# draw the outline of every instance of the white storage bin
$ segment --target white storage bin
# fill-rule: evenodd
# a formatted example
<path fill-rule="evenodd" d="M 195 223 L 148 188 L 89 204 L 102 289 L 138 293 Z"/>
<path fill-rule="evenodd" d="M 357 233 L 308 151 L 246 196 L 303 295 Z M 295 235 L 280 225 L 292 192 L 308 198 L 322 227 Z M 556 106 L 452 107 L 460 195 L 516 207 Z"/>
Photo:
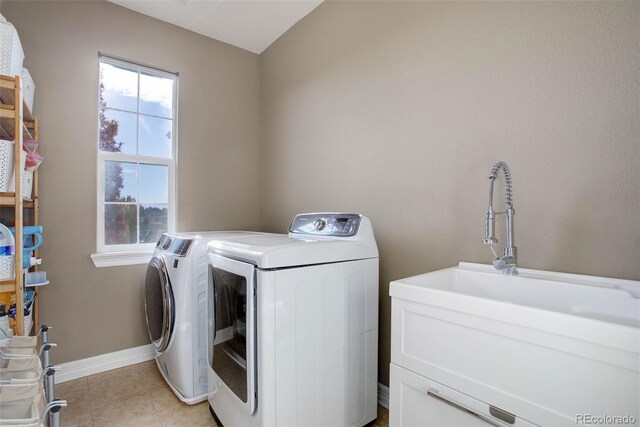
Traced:
<path fill-rule="evenodd" d="M 11 255 L 7 256 L 0 256 L 0 280 L 12 279 L 15 278 L 15 255 Z"/>
<path fill-rule="evenodd" d="M 27 153 L 23 151 L 21 153 L 21 192 L 23 198 L 31 198 L 33 185 L 33 171 L 25 171 L 26 157 Z M 15 192 L 15 184 L 13 172 L 13 166 L 11 169 L 11 174 L 9 178 L 9 185 L 7 191 L 11 192 Z M 11 143 L 11 147 L 13 148 L 13 143 Z M 13 156 L 11 156 L 11 160 L 13 161 Z"/>
<path fill-rule="evenodd" d="M 24 53 L 16 30 L 11 23 L 0 21 L 0 74 L 11 76 L 22 75 L 24 57 Z"/>
<path fill-rule="evenodd" d="M 26 68 L 23 68 L 21 78 L 23 99 L 30 112 L 33 112 L 33 108 L 34 96 L 36 87 L 34 82 L 29 72 Z"/>
<path fill-rule="evenodd" d="M 10 178 L 9 188 L 9 192 L 14 192 L 15 190 L 15 175 L 12 169 L 12 172 Z M 21 152 L 21 168 L 20 166 L 21 173 L 24 173 L 25 169 L 26 159 L 26 152 L 22 151 Z"/>
<path fill-rule="evenodd" d="M 0 192 L 8 192 L 12 181 L 14 166 L 14 142 L 12 141 L 0 140 Z"/>
<path fill-rule="evenodd" d="M 33 315 L 33 311 L 34 313 L 33 307 L 33 305 L 29 311 L 29 314 L 24 316 L 23 321 L 23 334 L 25 335 L 29 335 L 33 326 L 33 320 L 34 322 Z"/>
<path fill-rule="evenodd" d="M 13 192 L 15 188 L 14 175 L 14 142 L 12 141 L 0 140 L 0 192 Z M 26 153 L 22 151 L 21 159 L 22 181 L 21 180 L 23 198 L 31 198 L 33 186 L 33 171 L 25 171 Z"/>
<path fill-rule="evenodd" d="M 33 178 L 34 172 L 32 171 L 22 171 L 22 181 L 21 185 L 22 185 L 21 189 L 23 197 L 24 198 L 32 199 L 33 182 Z"/>

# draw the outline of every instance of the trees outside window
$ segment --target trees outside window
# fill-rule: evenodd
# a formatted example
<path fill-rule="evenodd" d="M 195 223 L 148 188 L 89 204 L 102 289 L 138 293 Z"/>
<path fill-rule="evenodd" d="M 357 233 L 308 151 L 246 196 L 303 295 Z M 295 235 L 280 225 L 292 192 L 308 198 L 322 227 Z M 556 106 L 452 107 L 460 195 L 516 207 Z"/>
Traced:
<path fill-rule="evenodd" d="M 153 246 L 162 233 L 173 229 L 175 221 L 175 137 L 176 119 L 175 115 L 177 75 L 101 56 L 99 63 L 100 74 L 99 89 L 98 187 L 98 251 L 139 250 Z"/>

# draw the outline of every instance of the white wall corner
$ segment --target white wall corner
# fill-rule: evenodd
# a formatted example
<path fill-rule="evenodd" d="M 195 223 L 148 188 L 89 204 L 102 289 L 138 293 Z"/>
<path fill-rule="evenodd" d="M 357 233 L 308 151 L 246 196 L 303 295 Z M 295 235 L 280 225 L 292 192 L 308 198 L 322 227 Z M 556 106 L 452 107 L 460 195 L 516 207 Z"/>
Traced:
<path fill-rule="evenodd" d="M 378 404 L 388 410 L 389 408 L 389 387 L 384 385 L 380 383 L 378 383 Z"/>
<path fill-rule="evenodd" d="M 91 375 L 155 359 L 156 354 L 155 349 L 152 344 L 142 346 L 128 349 L 105 354 L 65 363 L 61 364 L 61 370 L 55 373 L 55 379 L 57 384 L 73 380 Z"/>

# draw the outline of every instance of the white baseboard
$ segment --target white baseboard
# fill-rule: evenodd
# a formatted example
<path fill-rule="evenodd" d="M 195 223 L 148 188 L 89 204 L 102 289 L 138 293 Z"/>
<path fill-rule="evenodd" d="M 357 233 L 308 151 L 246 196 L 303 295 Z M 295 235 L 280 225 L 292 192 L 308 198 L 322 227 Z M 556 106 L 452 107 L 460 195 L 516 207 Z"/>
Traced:
<path fill-rule="evenodd" d="M 149 344 L 142 346 L 128 349 L 61 364 L 61 370 L 55 373 L 55 378 L 57 384 L 77 379 L 91 375 L 155 359 L 156 353 L 153 345 Z M 378 382 L 378 404 L 387 409 L 389 408 L 389 388 Z"/>
<path fill-rule="evenodd" d="M 61 370 L 55 373 L 56 384 L 111 370 L 131 365 L 155 359 L 156 353 L 152 344 L 142 346 L 128 349 L 105 354 L 61 364 Z"/>
<path fill-rule="evenodd" d="M 380 383 L 378 383 L 378 404 L 388 410 L 389 408 L 389 387 L 384 385 Z"/>

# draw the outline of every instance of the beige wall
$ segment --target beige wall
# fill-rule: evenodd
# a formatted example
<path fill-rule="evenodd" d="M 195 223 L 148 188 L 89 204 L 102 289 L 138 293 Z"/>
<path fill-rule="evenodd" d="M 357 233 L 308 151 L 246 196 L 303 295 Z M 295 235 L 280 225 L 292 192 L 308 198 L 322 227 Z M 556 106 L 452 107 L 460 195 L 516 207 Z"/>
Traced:
<path fill-rule="evenodd" d="M 489 262 L 489 251 L 481 245 L 489 168 L 495 161 L 506 160 L 513 169 L 517 240 L 521 266 L 640 280 L 640 130 L 639 85 L 640 6 L 639 2 L 545 3 L 328 2 L 319 7 L 276 42 L 261 57 L 103 2 L 2 2 L 2 13 L 17 27 L 27 54 L 26 63 L 37 84 L 36 111 L 41 118 L 42 150 L 47 159 L 42 169 L 42 222 L 47 232 L 42 254 L 53 285 L 42 292 L 42 318 L 56 327 L 51 337 L 60 344 L 55 360 L 60 363 L 148 343 L 141 296 L 144 266 L 96 269 L 88 257 L 95 249 L 97 51 L 180 72 L 180 117 L 178 181 L 178 229 L 254 229 L 259 225 L 265 231 L 283 231 L 295 212 L 335 210 L 363 212 L 373 220 L 381 256 L 380 381 L 388 382 L 390 311 L 388 281 L 450 266 L 461 260 Z"/>
<path fill-rule="evenodd" d="M 27 57 L 25 62 L 37 85 L 35 108 L 40 117 L 42 150 L 46 159 L 41 170 L 41 208 L 45 237 L 42 254 L 51 285 L 42 292 L 41 316 L 44 321 L 55 326 L 50 337 L 59 344 L 53 359 L 57 363 L 142 345 L 149 343 L 144 317 L 142 289 L 146 265 L 96 269 L 88 256 L 96 250 L 96 233 L 97 59 L 100 52 L 179 72 L 178 230 L 215 229 L 256 229 L 258 225 L 257 165 L 258 157 L 259 57 L 244 50 L 221 43 L 106 2 L 2 2 L 2 13 L 18 30 Z"/>
<path fill-rule="evenodd" d="M 507 160 L 513 174 L 516 239 L 522 267 L 640 280 L 640 137 L 639 80 L 640 2 L 400 2 L 329 2 L 322 5 L 272 45 L 260 58 L 260 226 L 264 231 L 283 230 L 295 213 L 306 211 L 356 211 L 371 217 L 380 249 L 380 382 L 388 383 L 390 340 L 390 314 L 388 281 L 455 265 L 460 260 L 489 263 L 490 251 L 481 244 L 490 168 L 497 160 Z"/>

